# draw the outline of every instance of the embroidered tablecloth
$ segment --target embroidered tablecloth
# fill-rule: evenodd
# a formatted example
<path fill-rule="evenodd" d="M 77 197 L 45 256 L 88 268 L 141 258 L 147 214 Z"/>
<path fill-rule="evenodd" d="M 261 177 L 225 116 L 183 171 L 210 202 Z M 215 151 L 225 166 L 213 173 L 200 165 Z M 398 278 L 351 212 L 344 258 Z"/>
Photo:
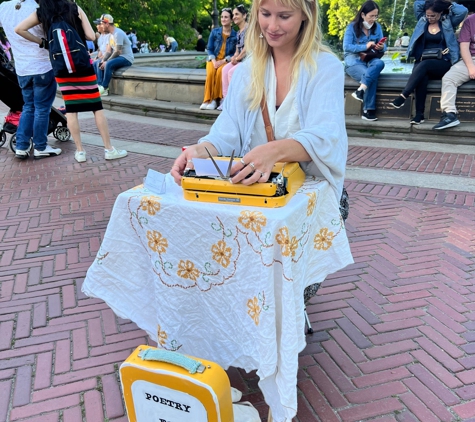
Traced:
<path fill-rule="evenodd" d="M 260 380 L 259 385 L 276 422 L 291 420 L 297 412 L 297 389 L 298 353 L 305 347 L 303 290 L 310 284 L 322 282 L 328 274 L 333 273 L 353 262 L 344 226 L 334 194 L 326 180 L 308 179 L 286 206 L 281 208 L 262 208 L 184 201 L 181 188 L 167 174 L 165 194 L 155 194 L 140 186 L 120 194 L 117 199 L 99 252 L 88 272 L 82 289 L 86 295 L 103 299 L 119 317 L 130 319 L 143 329 L 164 349 L 177 351 L 217 362 L 225 368 L 235 366 L 250 371 L 256 369 Z"/>

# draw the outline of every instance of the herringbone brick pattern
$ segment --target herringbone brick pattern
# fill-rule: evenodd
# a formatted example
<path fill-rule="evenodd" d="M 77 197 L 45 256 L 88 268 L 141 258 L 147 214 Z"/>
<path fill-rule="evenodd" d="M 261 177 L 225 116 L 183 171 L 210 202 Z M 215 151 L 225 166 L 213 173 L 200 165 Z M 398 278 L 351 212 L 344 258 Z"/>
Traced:
<path fill-rule="evenodd" d="M 298 422 L 367 421 L 374 420 L 388 422 L 475 421 L 475 370 L 474 195 L 402 186 L 394 186 L 348 181 L 347 185 L 351 198 L 351 212 L 347 225 L 356 264 L 328 278 L 307 309 L 315 330 L 300 358 Z M 166 172 L 172 163 L 170 159 L 134 154 L 117 161 L 105 162 L 102 148 L 88 146 L 88 162 L 80 165 L 73 160 L 73 143 L 65 143 L 62 156 L 38 161 L 18 161 L 3 147 L 0 151 L 0 421 L 59 422 L 127 421 L 118 376 L 118 367 L 137 345 L 149 342 L 145 333 L 132 322 L 118 318 L 102 301 L 85 297 L 80 290 L 85 274 L 99 247 L 117 194 L 140 183 L 148 167 Z M 232 367 L 228 372 L 232 382 L 260 411 L 264 420 L 267 413 L 255 376 Z M 181 138 L 171 132 L 169 145 L 177 144 Z"/>

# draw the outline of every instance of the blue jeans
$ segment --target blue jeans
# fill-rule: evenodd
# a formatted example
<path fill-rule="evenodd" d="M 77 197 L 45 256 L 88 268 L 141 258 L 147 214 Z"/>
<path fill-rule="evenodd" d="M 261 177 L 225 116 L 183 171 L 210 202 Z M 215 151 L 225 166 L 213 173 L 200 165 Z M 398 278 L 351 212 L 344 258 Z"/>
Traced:
<path fill-rule="evenodd" d="M 176 52 L 178 48 L 178 43 L 175 41 L 170 44 L 170 52 Z"/>
<path fill-rule="evenodd" d="M 34 148 L 39 151 L 46 149 L 50 112 L 56 93 L 56 83 L 52 69 L 48 73 L 42 74 L 23 76 L 17 76 L 22 92 L 24 103 L 16 136 L 16 148 L 20 150 L 28 150 L 30 143 L 30 139 L 33 138 Z"/>
<path fill-rule="evenodd" d="M 106 61 L 104 67 L 104 71 L 97 67 L 97 75 L 98 85 L 103 86 L 106 90 L 109 86 L 109 84 L 112 77 L 113 72 L 118 69 L 123 67 L 127 67 L 133 65 L 128 60 L 121 56 Z"/>
<path fill-rule="evenodd" d="M 364 97 L 363 108 L 365 111 L 370 110 L 376 110 L 376 95 L 379 76 L 385 65 L 381 59 L 373 59 L 367 63 L 361 62 L 346 68 L 345 71 L 350 77 L 358 82 L 367 86 Z"/>
<path fill-rule="evenodd" d="M 98 81 L 98 85 L 100 85 L 99 82 L 99 73 L 100 73 L 102 77 L 102 72 L 99 68 L 100 62 L 101 64 L 101 59 L 98 59 L 93 61 L 93 66 L 96 76 L 96 77 Z"/>

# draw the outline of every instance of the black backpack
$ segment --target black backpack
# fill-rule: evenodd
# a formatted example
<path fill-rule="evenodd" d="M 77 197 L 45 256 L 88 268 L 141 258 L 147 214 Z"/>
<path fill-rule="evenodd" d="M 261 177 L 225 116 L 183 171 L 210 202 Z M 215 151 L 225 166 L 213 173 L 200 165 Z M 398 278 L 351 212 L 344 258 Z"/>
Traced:
<path fill-rule="evenodd" d="M 60 17 L 53 17 L 48 33 L 49 53 L 54 75 L 58 77 L 64 76 L 82 71 L 90 67 L 91 64 L 87 46 L 85 46 L 77 31 Z"/>

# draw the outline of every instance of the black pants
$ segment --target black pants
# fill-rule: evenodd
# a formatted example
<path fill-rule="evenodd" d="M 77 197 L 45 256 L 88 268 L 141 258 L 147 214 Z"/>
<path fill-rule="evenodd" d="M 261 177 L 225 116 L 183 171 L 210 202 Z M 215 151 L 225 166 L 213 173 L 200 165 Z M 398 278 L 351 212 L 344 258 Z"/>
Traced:
<path fill-rule="evenodd" d="M 427 92 L 427 88 L 429 80 L 440 80 L 451 67 L 450 61 L 433 59 L 421 61 L 415 63 L 413 69 L 412 73 L 402 93 L 407 98 L 415 90 L 415 106 L 416 114 L 423 114 L 425 109 L 425 103 Z"/>

